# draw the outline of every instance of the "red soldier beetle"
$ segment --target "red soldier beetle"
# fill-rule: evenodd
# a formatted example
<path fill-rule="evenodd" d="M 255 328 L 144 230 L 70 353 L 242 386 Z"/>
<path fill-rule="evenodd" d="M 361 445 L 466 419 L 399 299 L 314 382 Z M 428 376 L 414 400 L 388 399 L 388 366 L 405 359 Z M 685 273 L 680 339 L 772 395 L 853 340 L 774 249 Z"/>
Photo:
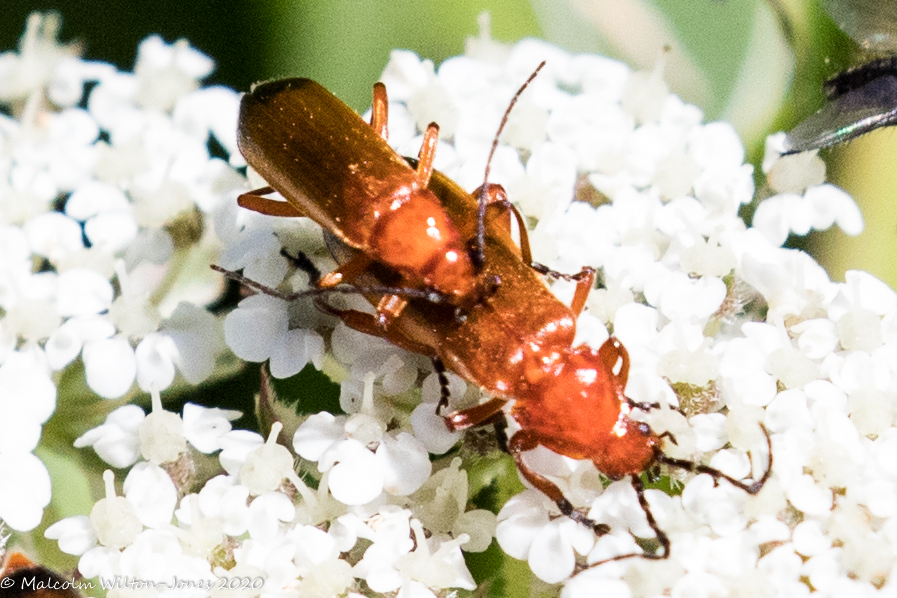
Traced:
<path fill-rule="evenodd" d="M 440 195 L 429 188 L 439 128 L 434 122 L 428 126 L 415 168 L 387 144 L 388 103 L 385 85 L 374 85 L 371 124 L 365 123 L 355 112 L 317 83 L 306 79 L 290 79 L 257 85 L 241 101 L 238 129 L 238 145 L 247 162 L 271 185 L 239 196 L 238 202 L 243 207 L 272 216 L 308 216 L 348 246 L 358 250 L 352 259 L 318 280 L 318 288 L 332 288 L 342 283 L 352 284 L 375 260 L 403 274 L 403 287 L 428 290 L 430 297 L 467 309 L 489 292 L 490 283 L 477 276 L 478 264 L 483 261 L 481 244 L 472 252 L 468 243 L 476 234 L 459 231 L 451 217 L 445 213 Z M 408 293 L 398 292 L 382 296 L 377 306 L 380 325 L 386 327 L 407 305 Z M 498 185 L 488 185 L 477 191 L 485 205 L 502 206 L 517 214 Z M 276 190 L 287 199 L 284 203 L 264 196 Z"/>
<path fill-rule="evenodd" d="M 670 457 L 661 452 L 663 437 L 676 441 L 669 433 L 657 434 L 645 423 L 629 416 L 635 410 L 648 410 L 658 405 L 633 402 L 624 394 L 630 367 L 628 352 L 618 339 L 611 337 L 597 350 L 584 344 L 574 348 L 575 322 L 592 286 L 594 270 L 577 282 L 576 291 L 569 307 L 560 302 L 545 285 L 536 270 L 523 263 L 504 224 L 494 221 L 487 223 L 484 273 L 503 281 L 486 300 L 472 308 L 466 319 L 459 322 L 448 306 L 414 299 L 387 331 L 377 327 L 372 315 L 349 310 L 328 309 L 354 328 L 379 336 L 407 349 L 436 357 L 450 369 L 494 397 L 482 404 L 444 416 L 447 427 L 453 431 L 494 423 L 509 414 L 521 427 L 506 444 L 522 476 L 555 503 L 563 514 L 603 535 L 610 530 L 575 510 L 556 484 L 527 466 L 522 455 L 540 445 L 566 457 L 591 460 L 600 472 L 613 480 L 629 476 L 639 502 L 663 552 L 624 554 L 607 560 L 613 561 L 638 556 L 655 560 L 669 558 L 670 541 L 651 514 L 640 475 L 661 464 L 722 479 L 750 494 L 758 494 L 771 474 L 772 458 L 768 434 L 769 464 L 760 479 L 747 484 L 711 467 Z M 394 284 L 394 274 L 381 268 L 368 271 L 359 280 L 370 288 L 378 284 Z M 338 263 L 347 258 L 346 249 L 335 248 L 332 236 L 329 245 Z M 470 199 L 466 207 L 472 214 L 477 205 Z M 376 294 L 368 293 L 372 305 L 378 301 Z M 512 398 L 515 402 L 507 414 L 505 407 Z M 453 206 L 447 206 L 448 213 L 457 213 Z M 443 176 L 445 184 L 455 184 Z"/>
<path fill-rule="evenodd" d="M 230 272 L 225 274 L 251 288 L 288 300 L 331 293 L 363 293 L 377 309 L 377 315 L 319 304 L 353 328 L 386 339 L 403 348 L 433 357 L 444 384 L 440 363 L 494 397 L 481 404 L 445 416 L 446 427 L 454 431 L 497 422 L 509 414 L 520 426 L 506 444 L 522 476 L 557 505 L 561 513 L 603 535 L 610 530 L 575 510 L 557 485 L 525 464 L 523 454 L 541 445 L 565 457 L 590 460 L 600 472 L 613 480 L 628 476 L 662 552 L 623 554 L 592 565 L 633 557 L 668 559 L 671 543 L 652 515 L 640 475 L 660 464 L 712 476 L 751 494 L 758 494 L 772 473 L 771 441 L 764 427 L 770 459 L 761 478 L 747 484 L 709 466 L 667 456 L 662 451 L 662 441 L 669 433 L 656 434 L 647 424 L 630 415 L 635 410 L 650 410 L 658 405 L 633 402 L 624 394 L 630 368 L 627 349 L 612 336 L 598 350 L 586 345 L 573 346 L 576 318 L 585 306 L 596 272 L 588 267 L 569 277 L 532 263 L 525 228 L 518 212 L 512 206 L 502 213 L 518 217 L 520 248 L 512 241 L 509 218 L 485 217 L 488 206 L 510 207 L 500 186 L 485 184 L 472 195 L 432 167 L 432 150 L 436 133 L 428 133 L 419 160 L 401 160 L 409 173 L 427 172 L 426 187 L 437 200 L 455 239 L 477 239 L 464 280 L 450 291 L 422 270 L 396 266 L 378 251 L 377 209 L 367 214 L 356 205 L 364 199 L 352 185 L 352 201 L 335 195 L 348 183 L 320 182 L 334 170 L 334 178 L 352 178 L 357 171 L 346 166 L 366 162 L 382 151 L 356 147 L 362 137 L 389 149 L 389 166 L 375 172 L 401 171 L 386 143 L 386 95 L 383 86 L 375 87 L 372 124 L 359 120 L 342 139 L 348 141 L 338 154 L 345 163 L 336 165 L 328 156 L 311 183 L 293 180 L 296 175 L 254 155 L 253 131 L 268 135 L 268 129 L 303 117 L 336 126 L 349 108 L 334 98 L 322 106 L 265 110 L 264 125 L 244 125 L 244 108 L 261 99 L 244 100 L 241 109 L 240 146 L 250 165 L 263 164 L 261 174 L 289 199 L 289 205 L 262 197 L 268 188 L 241 196 L 241 205 L 271 215 L 309 215 L 323 225 L 330 250 L 340 267 L 322 278 L 304 255 L 293 262 L 319 281 L 317 289 L 286 295 Z M 547 288 L 540 273 L 577 282 L 570 306 L 563 304 Z M 291 166 L 301 159 L 288 153 L 290 132 L 278 134 L 285 151 L 276 155 L 279 166 Z M 259 97 L 281 93 L 297 83 L 293 80 L 256 88 Z M 475 279 L 498 281 L 487 293 L 473 293 Z M 318 184 L 327 192 L 314 191 L 323 203 L 317 206 L 307 190 Z M 457 306 L 470 296 L 464 318 L 457 317 Z M 331 97 L 316 84 L 309 89 Z M 312 204 L 296 208 L 299 198 Z M 449 399 L 444 393 L 436 413 Z M 398 298 L 400 309 L 388 309 Z M 337 134 L 329 130 L 334 145 Z"/>

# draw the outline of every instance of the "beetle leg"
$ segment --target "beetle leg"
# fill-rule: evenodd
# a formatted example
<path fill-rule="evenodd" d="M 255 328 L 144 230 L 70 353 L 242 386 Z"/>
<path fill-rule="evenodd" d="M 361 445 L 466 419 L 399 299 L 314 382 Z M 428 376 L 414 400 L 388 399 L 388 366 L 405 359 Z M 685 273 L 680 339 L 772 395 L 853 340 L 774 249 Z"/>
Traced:
<path fill-rule="evenodd" d="M 654 518 L 644 492 L 645 488 L 641 478 L 635 475 L 630 476 L 631 483 L 636 493 L 638 501 L 654 534 L 662 550 L 661 554 L 655 553 L 632 553 L 620 555 L 593 563 L 586 568 L 593 568 L 611 562 L 637 557 L 644 558 L 650 560 L 665 560 L 669 558 L 671 544 L 668 536 L 659 526 Z"/>
<path fill-rule="evenodd" d="M 352 259 L 340 266 L 335 270 L 320 277 L 315 284 L 319 288 L 333 288 L 343 283 L 353 284 L 359 275 L 365 272 L 373 261 L 366 253 L 359 252 Z M 381 298 L 376 308 L 378 324 L 385 329 L 397 318 L 408 304 L 408 300 L 397 294 L 387 294 Z"/>
<path fill-rule="evenodd" d="M 446 369 L 444 364 L 441 359 L 437 357 L 433 357 L 432 360 L 435 371 L 437 375 L 440 387 L 440 398 L 435 411 L 436 415 L 441 415 L 441 411 L 446 408 L 449 404 L 450 395 L 449 382 L 446 376 Z"/>
<path fill-rule="evenodd" d="M 555 279 L 576 282 L 576 290 L 572 301 L 570 307 L 574 314 L 579 315 L 585 306 L 586 301 L 594 283 L 596 272 L 594 268 L 586 266 L 579 272 L 575 274 L 565 274 L 551 269 L 544 265 L 537 262 L 530 262 L 530 266 L 539 273 Z"/>
<path fill-rule="evenodd" d="M 678 446 L 678 443 L 674 434 L 667 430 L 657 436 L 657 439 L 660 440 L 667 438 L 671 441 L 672 444 Z"/>
<path fill-rule="evenodd" d="M 585 306 L 586 301 L 594 283 L 595 276 L 595 272 L 594 268 L 588 267 L 584 267 L 580 273 L 574 277 L 579 276 L 579 278 L 575 278 L 576 282 L 576 289 L 570 307 L 574 314 L 578 316 L 582 311 Z"/>
<path fill-rule="evenodd" d="M 281 254 L 291 261 L 293 265 L 307 273 L 311 282 L 319 290 L 329 289 L 335 292 L 351 292 L 348 288 L 338 286 L 342 284 L 354 286 L 354 293 L 374 292 L 383 294 L 376 308 L 379 325 L 385 329 L 400 315 L 408 303 L 408 297 L 420 298 L 440 303 L 445 297 L 431 291 L 408 288 L 356 285 L 355 280 L 366 271 L 373 261 L 367 254 L 360 252 L 332 272 L 322 275 L 308 258 L 301 251 L 295 258 L 282 249 Z"/>
<path fill-rule="evenodd" d="M 419 156 L 417 167 L 417 182 L 420 188 L 426 188 L 428 184 L 433 171 L 433 163 L 435 156 L 435 151 L 438 138 L 439 128 L 436 123 L 430 123 L 425 133 Z"/>
<path fill-rule="evenodd" d="M 638 409 L 642 411 L 649 411 L 660 408 L 660 403 L 656 402 L 637 402 L 627 397 L 623 397 L 630 407 L 634 409 Z M 685 412 L 680 409 L 671 407 L 671 409 L 676 410 L 686 416 Z M 660 435 L 662 438 L 667 432 Z"/>
<path fill-rule="evenodd" d="M 617 382 L 620 393 L 624 391 L 628 378 L 630 364 L 628 352 L 619 340 L 614 337 L 610 337 L 604 343 L 599 350 L 599 355 L 602 360 Z"/>
<path fill-rule="evenodd" d="M 443 418 L 448 429 L 452 432 L 490 423 L 494 417 L 501 413 L 507 401 L 502 398 L 493 398 L 476 406 L 451 413 Z"/>
<path fill-rule="evenodd" d="M 510 201 L 505 190 L 500 184 L 486 183 L 475 190 L 472 195 L 479 201 L 484 201 L 486 206 L 486 213 L 485 217 L 490 223 L 497 220 L 502 229 L 511 235 L 511 214 L 516 218 L 520 240 L 521 257 L 526 264 L 532 263 L 531 249 L 528 238 L 528 232 L 522 215 Z"/>
<path fill-rule="evenodd" d="M 389 287 L 378 285 L 367 286 L 363 285 L 348 285 L 329 288 L 316 288 L 290 293 L 283 292 L 248 278 L 238 272 L 225 269 L 212 263 L 209 268 L 221 273 L 227 278 L 235 281 L 249 289 L 287 301 L 293 301 L 303 297 L 320 297 L 331 294 L 360 294 L 393 295 L 400 297 L 410 297 L 440 303 L 445 301 L 446 297 L 431 291 L 408 288 Z M 426 351 L 425 354 L 432 354 L 432 351 Z M 372 314 L 364 314 L 373 318 Z M 335 311 L 333 315 L 338 315 Z"/>
<path fill-rule="evenodd" d="M 356 255 L 333 271 L 325 274 L 313 283 L 319 288 L 332 288 L 343 283 L 352 284 L 358 276 L 364 272 L 370 266 L 373 261 L 366 253 L 358 252 Z"/>
<path fill-rule="evenodd" d="M 571 503 L 567 500 L 558 486 L 546 478 L 532 471 L 523 460 L 522 456 L 524 452 L 537 448 L 540 444 L 538 437 L 528 430 L 520 430 L 513 435 L 508 443 L 508 448 L 515 461 L 520 472 L 526 480 L 540 491 L 556 504 L 563 515 L 593 530 L 600 536 L 609 532 L 610 528 L 605 524 L 598 524 L 574 509 Z"/>
<path fill-rule="evenodd" d="M 654 518 L 644 492 L 644 485 L 640 477 L 636 475 L 631 475 L 630 480 L 633 487 L 636 492 L 639 503 L 646 517 L 648 523 L 655 534 L 657 540 L 660 544 L 662 549 L 662 554 L 652 553 L 643 553 L 636 555 L 651 560 L 664 560 L 670 557 L 670 541 L 667 535 L 659 526 Z M 611 560 L 619 560 L 627 557 L 624 555 Z"/>
<path fill-rule="evenodd" d="M 275 190 L 270 187 L 264 187 L 240 195 L 238 198 L 238 205 L 247 209 L 266 215 L 278 217 L 304 217 L 306 214 L 297 207 L 289 202 L 270 199 L 263 196 L 273 193 Z"/>
<path fill-rule="evenodd" d="M 339 318 L 349 327 L 366 334 L 387 340 L 393 344 L 411 352 L 426 355 L 434 355 L 434 350 L 430 347 L 409 338 L 396 328 L 384 329 L 379 323 L 375 315 L 355 310 L 335 308 L 319 298 L 315 303 L 320 310 Z"/>
<path fill-rule="evenodd" d="M 321 275 L 307 257 L 301 253 L 295 259 L 284 251 L 280 252 L 287 257 L 296 266 L 309 274 L 311 282 L 319 289 L 332 289 L 343 283 L 353 284 L 358 276 L 366 270 L 373 261 L 367 254 L 360 252 L 347 262 L 331 272 Z M 400 292 L 383 296 L 377 306 L 377 316 L 379 324 L 384 328 L 388 327 L 401 313 L 408 303 L 407 299 L 402 297 Z"/>
<path fill-rule="evenodd" d="M 508 432 L 507 434 L 508 425 L 506 417 L 504 417 L 504 413 L 499 413 L 500 417 L 496 417 L 493 423 L 496 439 L 499 447 L 501 451 L 510 454 Z"/>
<path fill-rule="evenodd" d="M 525 220 L 520 212 L 510 201 L 504 188 L 500 184 L 486 183 L 473 192 L 474 197 L 481 201 L 481 197 L 485 194 L 486 214 L 486 219 L 490 222 L 498 221 L 502 229 L 511 235 L 511 214 L 516 219 L 520 242 L 521 260 L 541 274 L 550 276 L 555 279 L 560 279 L 577 282 L 576 291 L 570 309 L 577 315 L 581 313 L 595 280 L 595 269 L 590 267 L 584 267 L 579 273 L 571 275 L 562 273 L 551 269 L 544 265 L 533 261 Z"/>
<path fill-rule="evenodd" d="M 311 284 L 316 284 L 322 277 L 321 272 L 304 252 L 299 251 L 295 257 L 289 254 L 285 248 L 282 248 L 280 252 L 281 256 L 285 257 L 293 266 L 307 274 Z"/>
<path fill-rule="evenodd" d="M 385 140 L 388 140 L 388 98 L 385 84 L 378 82 L 373 85 L 373 97 L 371 121 L 371 126 L 377 134 Z"/>
<path fill-rule="evenodd" d="M 364 272 L 373 261 L 367 254 L 360 252 L 347 262 L 340 266 L 335 270 L 322 275 L 306 256 L 301 251 L 295 259 L 285 251 L 281 251 L 294 265 L 304 271 L 309 275 L 311 283 L 319 289 L 331 289 L 343 283 L 353 284 L 358 276 Z M 398 317 L 408 302 L 394 293 L 382 297 L 377 307 L 378 320 L 382 328 L 386 328 L 394 319 Z"/>
<path fill-rule="evenodd" d="M 384 329 L 388 328 L 393 321 L 397 318 L 408 304 L 408 300 L 397 294 L 385 295 L 381 298 L 376 308 L 378 324 Z"/>

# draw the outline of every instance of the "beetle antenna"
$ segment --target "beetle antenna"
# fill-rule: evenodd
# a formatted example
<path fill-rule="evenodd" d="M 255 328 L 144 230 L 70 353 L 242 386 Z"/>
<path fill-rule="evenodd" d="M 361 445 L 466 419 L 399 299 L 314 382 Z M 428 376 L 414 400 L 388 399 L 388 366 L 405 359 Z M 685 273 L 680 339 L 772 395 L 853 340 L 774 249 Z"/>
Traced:
<path fill-rule="evenodd" d="M 362 286 L 354 285 L 347 285 L 328 288 L 314 288 L 293 293 L 284 293 L 278 290 L 250 279 L 237 272 L 228 270 L 214 264 L 210 266 L 213 270 L 221 273 L 227 278 L 235 281 L 248 288 L 257 292 L 287 301 L 292 301 L 304 297 L 318 297 L 333 294 L 369 294 L 392 295 L 424 300 L 438 304 L 451 302 L 451 298 L 447 295 L 436 291 L 399 287 L 392 287 L 377 285 Z"/>
<path fill-rule="evenodd" d="M 656 448 L 656 461 L 677 468 L 696 473 L 704 473 L 710 475 L 716 480 L 723 479 L 740 489 L 752 495 L 758 494 L 772 474 L 772 461 L 771 438 L 765 426 L 761 422 L 760 426 L 765 436 L 769 458 L 766 470 L 760 479 L 750 484 L 746 484 L 733 478 L 717 469 L 689 461 L 672 458 L 665 455 Z M 671 544 L 668 536 L 659 526 L 654 518 L 644 492 L 644 484 L 638 476 L 631 475 L 631 483 L 636 492 L 639 503 L 654 534 L 657 541 L 662 549 L 662 553 L 634 553 L 619 555 L 593 563 L 585 568 L 593 568 L 611 562 L 637 557 L 653 560 L 664 560 L 669 557 Z"/>
<path fill-rule="evenodd" d="M 760 426 L 765 436 L 766 440 L 769 458 L 766 470 L 759 480 L 757 480 L 750 484 L 737 480 L 717 469 L 690 461 L 677 459 L 668 456 L 658 451 L 656 458 L 658 462 L 674 467 L 699 474 L 704 473 L 710 475 L 716 480 L 724 479 L 733 485 L 749 494 L 754 495 L 758 494 L 765 484 L 771 475 L 773 459 L 771 447 L 771 440 L 768 432 L 765 426 L 761 422 Z"/>
<path fill-rule="evenodd" d="M 491 161 L 497 149 L 499 142 L 499 138 L 508 120 L 511 111 L 519 99 L 522 93 L 546 64 L 543 60 L 517 91 L 510 102 L 503 116 L 498 129 L 494 137 L 488 157 L 484 175 L 484 182 L 480 189 L 478 201 L 476 249 L 474 256 L 474 260 L 477 267 L 482 267 L 485 260 L 485 219 L 487 203 L 487 186 L 491 165 Z"/>

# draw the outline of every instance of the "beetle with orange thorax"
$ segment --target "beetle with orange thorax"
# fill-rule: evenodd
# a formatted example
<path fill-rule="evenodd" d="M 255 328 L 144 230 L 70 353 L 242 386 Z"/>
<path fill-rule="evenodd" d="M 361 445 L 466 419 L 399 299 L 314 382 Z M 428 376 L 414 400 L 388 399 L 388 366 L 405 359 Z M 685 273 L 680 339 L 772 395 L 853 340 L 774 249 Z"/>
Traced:
<path fill-rule="evenodd" d="M 429 187 L 439 127 L 431 123 L 426 132 L 416 169 L 387 145 L 387 99 L 384 85 L 375 85 L 372 124 L 368 124 L 320 85 L 308 79 L 289 79 L 256 86 L 241 102 L 237 143 L 246 160 L 272 186 L 241 195 L 241 206 L 266 214 L 281 216 L 308 216 L 353 249 L 359 250 L 354 259 L 320 279 L 318 286 L 326 289 L 342 283 L 352 284 L 373 260 L 400 272 L 409 287 L 432 289 L 457 306 L 476 300 L 477 277 L 466 242 L 444 210 L 439 199 Z M 407 303 L 401 295 L 385 295 L 377 308 L 383 326 L 399 314 Z M 275 189 L 287 199 L 286 203 L 263 197 Z"/>
<path fill-rule="evenodd" d="M 499 185 L 485 183 L 472 195 L 432 167 L 438 127 L 429 125 L 418 160 L 399 157 L 387 144 L 387 98 L 383 84 L 375 85 L 372 121 L 370 125 L 320 86 L 308 80 L 296 79 L 257 85 L 240 103 L 239 145 L 246 159 L 272 186 L 240 196 L 240 205 L 273 216 L 309 216 L 324 228 L 325 240 L 339 267 L 322 278 L 308 259 L 294 261 L 318 281 L 314 290 L 287 295 L 226 271 L 227 275 L 253 289 L 287 299 L 342 291 L 363 293 L 377 309 L 377 315 L 317 303 L 351 327 L 388 340 L 405 349 L 433 357 L 444 392 L 436 413 L 449 403 L 443 365 L 493 397 L 476 406 L 445 415 L 446 426 L 453 431 L 501 421 L 508 412 L 521 428 L 510 437 L 507 447 L 524 478 L 556 503 L 562 513 L 602 534 L 609 530 L 574 509 L 556 484 L 527 465 L 522 455 L 540 445 L 570 458 L 591 460 L 599 471 L 614 480 L 628 476 L 662 551 L 638 555 L 654 560 L 669 557 L 670 541 L 651 514 L 640 475 L 659 463 L 713 476 L 755 495 L 769 478 L 772 460 L 761 478 L 748 484 L 707 466 L 666 456 L 661 449 L 662 437 L 632 415 L 634 410 L 650 410 L 658 405 L 634 402 L 624 394 L 631 364 L 625 346 L 612 336 L 598 350 L 586 345 L 573 346 L 576 321 L 594 284 L 595 270 L 587 266 L 576 275 L 564 275 L 532 261 L 524 222 Z M 545 274 L 577 283 L 570 306 L 559 301 L 543 281 Z M 511 236 L 511 215 L 518 221 L 519 247 Z M 287 199 L 286 203 L 264 197 L 275 189 Z M 637 556 L 628 553 L 609 560 Z"/>

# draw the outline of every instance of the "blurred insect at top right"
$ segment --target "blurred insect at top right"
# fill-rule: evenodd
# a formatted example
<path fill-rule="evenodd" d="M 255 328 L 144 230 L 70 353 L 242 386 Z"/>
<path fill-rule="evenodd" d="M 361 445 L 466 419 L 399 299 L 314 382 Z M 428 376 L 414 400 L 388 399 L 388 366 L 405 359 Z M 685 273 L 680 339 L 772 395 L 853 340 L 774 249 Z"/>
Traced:
<path fill-rule="evenodd" d="M 790 154 L 827 147 L 854 138 L 878 128 L 897 124 L 897 0 L 821 0 L 823 7 L 836 24 L 874 58 L 871 62 L 852 67 L 825 82 L 823 88 L 828 101 L 819 111 L 805 119 L 787 134 L 784 154 Z"/>

